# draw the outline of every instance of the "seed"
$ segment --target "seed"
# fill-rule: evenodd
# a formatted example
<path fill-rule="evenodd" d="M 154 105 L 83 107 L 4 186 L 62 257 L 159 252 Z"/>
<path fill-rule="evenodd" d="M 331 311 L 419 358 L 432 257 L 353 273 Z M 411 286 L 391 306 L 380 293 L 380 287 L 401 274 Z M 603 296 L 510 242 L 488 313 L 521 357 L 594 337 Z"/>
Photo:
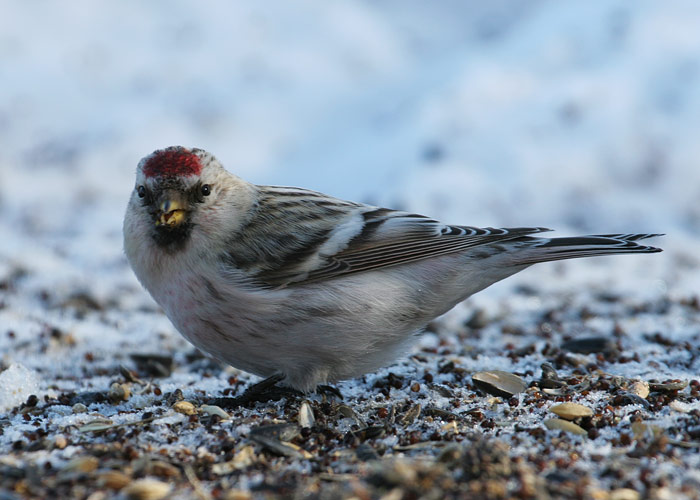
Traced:
<path fill-rule="evenodd" d="M 572 420 L 583 417 L 588 417 L 593 415 L 593 410 L 580 404 L 569 402 L 553 405 L 550 409 L 551 411 L 560 417 L 567 420 Z"/>
<path fill-rule="evenodd" d="M 125 474 L 119 471 L 113 470 L 112 471 L 108 471 L 100 475 L 98 480 L 98 484 L 109 489 L 116 490 L 120 490 L 129 484 L 131 480 L 131 478 Z"/>
<path fill-rule="evenodd" d="M 577 425 L 571 422 L 565 420 L 559 419 L 548 419 L 543 422 L 546 427 L 551 430 L 560 430 L 571 433 L 581 435 L 587 435 L 588 433 L 584 429 Z"/>
<path fill-rule="evenodd" d="M 73 471 L 85 473 L 90 472 L 96 470 L 99 464 L 99 460 L 95 457 L 91 456 L 82 456 L 73 459 L 66 464 L 63 470 L 69 471 Z"/>
<path fill-rule="evenodd" d="M 300 407 L 299 412 L 298 421 L 299 425 L 303 428 L 311 428 L 315 422 L 315 418 L 312 409 L 307 401 L 303 401 Z"/>
<path fill-rule="evenodd" d="M 123 490 L 124 495 L 128 498 L 134 500 L 159 500 L 167 496 L 171 489 L 169 484 L 153 479 L 140 479 L 135 481 L 125 488 Z"/>
<path fill-rule="evenodd" d="M 509 398 L 518 393 L 525 391 L 528 388 L 526 382 L 519 376 L 506 372 L 498 370 L 479 372 L 472 375 L 472 379 L 475 385 L 484 391 L 490 394 Z"/>
<path fill-rule="evenodd" d="M 222 420 L 226 420 L 230 418 L 229 414 L 220 407 L 215 405 L 207 405 L 205 404 L 200 406 L 200 410 L 204 413 L 211 416 L 219 416 Z"/>
<path fill-rule="evenodd" d="M 190 416 L 196 414 L 196 410 L 195 406 L 191 403 L 187 401 L 178 401 L 172 405 L 172 409 L 179 413 Z"/>

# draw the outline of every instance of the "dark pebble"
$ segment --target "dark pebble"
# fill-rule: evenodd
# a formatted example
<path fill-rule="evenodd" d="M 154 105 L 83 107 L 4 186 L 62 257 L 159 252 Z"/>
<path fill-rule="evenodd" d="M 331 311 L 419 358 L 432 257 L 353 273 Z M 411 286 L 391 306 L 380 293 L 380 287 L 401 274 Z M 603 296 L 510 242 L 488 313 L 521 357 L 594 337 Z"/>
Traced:
<path fill-rule="evenodd" d="M 613 352 L 617 349 L 613 340 L 607 337 L 588 337 L 584 338 L 576 339 L 562 343 L 561 349 L 566 351 L 583 354 L 600 353 L 608 353 Z"/>
<path fill-rule="evenodd" d="M 356 448 L 355 453 L 359 460 L 364 461 L 377 460 L 380 458 L 379 455 L 373 447 L 367 443 L 362 443 Z"/>
<path fill-rule="evenodd" d="M 482 309 L 477 309 L 465 323 L 465 326 L 472 329 L 479 329 L 483 328 L 488 325 L 489 321 L 486 312 Z"/>
<path fill-rule="evenodd" d="M 172 356 L 153 354 L 145 354 L 133 353 L 130 357 L 137 366 L 139 372 L 152 377 L 167 377 L 171 375 L 174 365 Z"/>
<path fill-rule="evenodd" d="M 70 399 L 69 404 L 71 406 L 80 403 L 86 406 L 96 403 L 101 403 L 106 401 L 107 399 L 106 393 L 102 392 L 94 391 L 86 391 L 75 395 Z"/>
<path fill-rule="evenodd" d="M 284 423 L 280 424 L 273 424 L 256 427 L 251 429 L 250 434 L 251 440 L 255 437 L 262 436 L 270 437 L 278 439 L 282 441 L 290 441 L 300 434 L 301 429 L 298 425 L 289 423 Z"/>

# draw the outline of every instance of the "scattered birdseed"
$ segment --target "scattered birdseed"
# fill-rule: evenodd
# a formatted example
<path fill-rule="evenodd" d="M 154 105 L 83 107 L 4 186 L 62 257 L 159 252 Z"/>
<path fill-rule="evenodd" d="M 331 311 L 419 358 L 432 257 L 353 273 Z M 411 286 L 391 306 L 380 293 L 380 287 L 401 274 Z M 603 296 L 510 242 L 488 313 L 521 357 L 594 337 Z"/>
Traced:
<path fill-rule="evenodd" d="M 191 402 L 187 401 L 179 401 L 172 405 L 172 409 L 177 412 L 186 415 L 195 415 L 197 412 L 196 407 Z"/>
<path fill-rule="evenodd" d="M 325 393 L 304 395 L 280 392 L 276 399 L 224 408 L 204 402 L 240 394 L 258 380 L 196 355 L 183 355 L 184 344 L 166 344 L 163 355 L 176 360 L 177 370 L 166 376 L 122 364 L 123 358 L 101 366 L 100 350 L 91 347 L 92 357 L 85 357 L 78 340 L 73 348 L 80 371 L 50 378 L 41 371 L 41 386 L 0 417 L 0 496 L 8 490 L 17 498 L 89 498 L 92 493 L 121 498 L 170 498 L 176 490 L 181 498 L 284 498 L 314 495 L 320 498 L 378 498 L 394 495 L 404 498 L 546 498 L 575 497 L 607 499 L 639 490 L 641 497 L 656 498 L 664 488 L 668 498 L 693 498 L 698 486 L 693 472 L 700 464 L 700 381 L 694 375 L 700 354 L 691 344 L 673 340 L 686 333 L 688 325 L 700 325 L 696 308 L 674 300 L 671 306 L 651 302 L 607 301 L 601 304 L 544 295 L 539 299 L 551 306 L 530 313 L 519 333 L 510 334 L 524 345 L 502 345 L 490 338 L 492 328 L 498 337 L 509 315 L 488 311 L 489 322 L 478 330 L 465 330 L 463 339 L 436 322 L 435 340 L 398 364 L 364 378 L 342 383 L 343 400 Z M 584 316 L 609 324 L 622 349 L 605 353 L 575 354 L 558 349 L 563 336 L 577 337 Z M 661 310 L 669 311 L 666 321 L 683 317 L 674 335 L 672 322 L 664 331 L 667 342 L 655 335 L 630 339 L 645 315 Z M 101 298 L 102 311 L 85 310 L 83 321 L 99 322 L 119 301 Z M 490 359 L 500 359 L 520 375 L 492 370 L 470 372 Z M 63 349 L 42 354 L 40 341 L 26 345 L 38 356 L 63 358 L 74 354 Z M 629 348 L 632 343 L 641 354 L 638 362 Z M 646 398 L 642 378 L 650 381 Z M 57 342 L 48 329 L 46 338 Z"/>
<path fill-rule="evenodd" d="M 136 480 L 121 491 L 125 497 L 131 500 L 159 500 L 166 497 L 170 492 L 172 488 L 169 484 L 153 479 L 146 478 Z"/>
<path fill-rule="evenodd" d="M 527 389 L 527 384 L 522 378 L 514 374 L 498 370 L 479 372 L 472 375 L 472 380 L 476 386 L 485 391 L 496 396 L 509 397 L 524 391 Z"/>
<path fill-rule="evenodd" d="M 583 405 L 576 403 L 566 402 L 551 406 L 549 410 L 565 420 L 574 420 L 578 418 L 589 417 L 593 415 L 593 410 Z"/>
<path fill-rule="evenodd" d="M 560 419 L 548 419 L 543 422 L 546 427 L 551 430 L 560 430 L 571 433 L 581 435 L 587 435 L 587 431 L 575 424 L 569 421 Z"/>
<path fill-rule="evenodd" d="M 203 404 L 198 408 L 201 412 L 210 416 L 216 416 L 220 418 L 226 420 L 231 416 L 221 408 L 219 406 Z"/>
<path fill-rule="evenodd" d="M 643 399 L 647 398 L 650 392 L 650 387 L 648 382 L 638 380 L 629 385 L 629 392 Z"/>

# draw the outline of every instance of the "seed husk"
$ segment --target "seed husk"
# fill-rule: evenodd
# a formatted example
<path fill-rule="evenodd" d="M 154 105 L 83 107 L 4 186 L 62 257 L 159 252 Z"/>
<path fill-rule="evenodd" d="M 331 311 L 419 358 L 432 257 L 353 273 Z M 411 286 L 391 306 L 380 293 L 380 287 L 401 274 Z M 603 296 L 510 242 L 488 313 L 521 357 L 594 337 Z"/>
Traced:
<path fill-rule="evenodd" d="M 194 405 L 190 402 L 186 401 L 179 401 L 172 405 L 172 409 L 179 413 L 186 415 L 192 415 L 196 414 L 196 409 Z"/>
<path fill-rule="evenodd" d="M 549 409 L 551 411 L 561 418 L 567 420 L 573 420 L 577 418 L 588 417 L 593 415 L 593 410 L 581 404 L 570 402 L 565 402 L 553 406 Z"/>
<path fill-rule="evenodd" d="M 472 375 L 472 380 L 476 386 L 488 393 L 496 396 L 509 397 L 524 391 L 527 389 L 527 383 L 520 377 L 514 374 L 508 372 L 497 370 L 478 372 Z"/>
<path fill-rule="evenodd" d="M 144 478 L 135 481 L 121 491 L 128 498 L 132 500 L 159 500 L 166 497 L 170 493 L 171 487 L 169 484 L 154 479 Z"/>
<path fill-rule="evenodd" d="M 546 427 L 551 430 L 561 430 L 570 433 L 580 435 L 588 435 L 587 431 L 572 422 L 566 420 L 555 418 L 557 419 L 548 419 L 543 422 Z"/>

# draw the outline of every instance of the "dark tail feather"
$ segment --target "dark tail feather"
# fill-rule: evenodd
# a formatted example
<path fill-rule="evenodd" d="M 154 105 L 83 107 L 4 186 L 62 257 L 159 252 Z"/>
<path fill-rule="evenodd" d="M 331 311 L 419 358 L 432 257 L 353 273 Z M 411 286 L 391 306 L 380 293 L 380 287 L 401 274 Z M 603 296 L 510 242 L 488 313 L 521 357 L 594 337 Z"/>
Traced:
<path fill-rule="evenodd" d="M 517 257 L 517 264 L 523 264 L 528 265 L 543 262 L 576 258 L 631 253 L 660 253 L 662 249 L 651 246 L 642 245 L 636 242 L 652 237 L 663 236 L 663 234 L 606 234 L 575 237 L 549 238 L 523 238 L 523 241 L 530 241 L 531 252 L 525 251 L 521 252 L 523 258 Z"/>

